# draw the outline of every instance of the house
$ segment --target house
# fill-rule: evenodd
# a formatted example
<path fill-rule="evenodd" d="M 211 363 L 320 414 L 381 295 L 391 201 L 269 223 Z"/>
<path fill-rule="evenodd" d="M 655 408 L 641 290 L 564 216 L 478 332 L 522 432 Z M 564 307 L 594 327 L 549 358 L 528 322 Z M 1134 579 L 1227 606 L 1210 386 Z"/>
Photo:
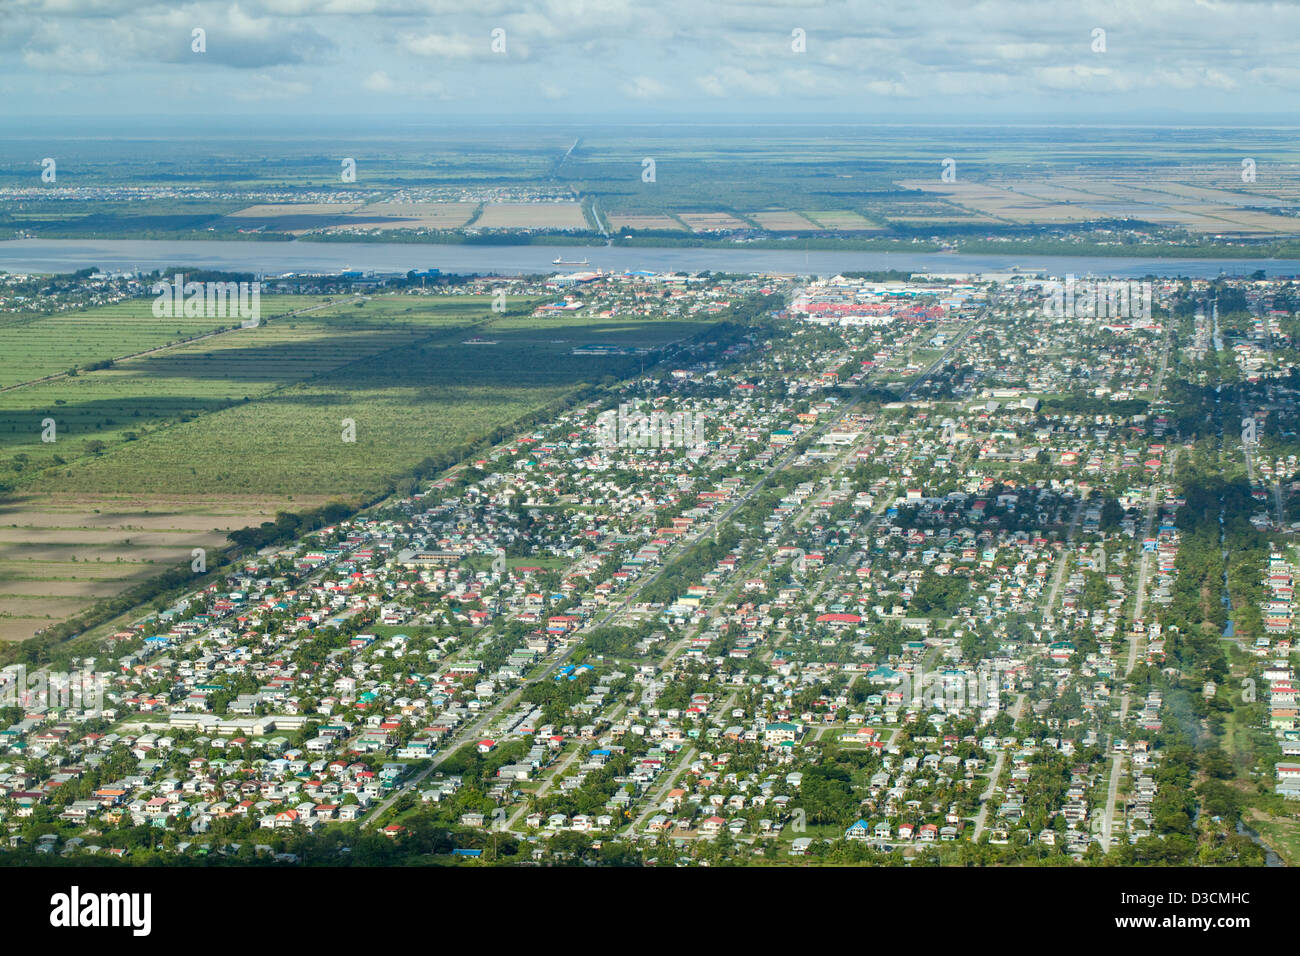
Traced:
<path fill-rule="evenodd" d="M 790 722 L 778 721 L 779 722 L 768 723 L 764 729 L 764 743 L 770 746 L 785 743 L 793 743 L 804 730 L 800 724 Z"/>

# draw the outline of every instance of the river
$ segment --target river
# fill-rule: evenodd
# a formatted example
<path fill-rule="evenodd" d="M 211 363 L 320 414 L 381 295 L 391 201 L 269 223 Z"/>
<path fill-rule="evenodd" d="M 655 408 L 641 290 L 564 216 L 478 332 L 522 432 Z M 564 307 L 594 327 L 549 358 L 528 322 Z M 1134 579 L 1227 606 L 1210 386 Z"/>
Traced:
<path fill-rule="evenodd" d="M 79 240 L 23 239 L 0 241 L 0 270 L 11 272 L 69 272 L 92 267 L 113 271 L 151 271 L 175 266 L 278 275 L 289 272 L 331 273 L 346 270 L 393 272 L 435 268 L 447 273 L 506 275 L 571 271 L 582 267 L 552 263 L 557 258 L 570 262 L 588 258 L 592 269 L 611 271 L 719 271 L 751 273 L 832 275 L 839 272 L 889 270 L 943 273 L 1005 272 L 1014 269 L 1053 275 L 1164 276 L 1213 277 L 1220 274 L 1245 275 L 1261 269 L 1269 276 L 1300 275 L 1300 260 L 1262 259 L 1185 259 L 1074 257 L 1021 254 L 1004 255 L 670 247 L 561 246 L 227 240 Z"/>

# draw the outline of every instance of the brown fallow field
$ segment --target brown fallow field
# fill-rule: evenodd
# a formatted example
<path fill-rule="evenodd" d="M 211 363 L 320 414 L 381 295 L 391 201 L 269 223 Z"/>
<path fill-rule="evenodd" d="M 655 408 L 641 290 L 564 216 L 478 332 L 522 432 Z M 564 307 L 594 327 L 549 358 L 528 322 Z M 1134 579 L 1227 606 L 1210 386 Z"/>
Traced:
<path fill-rule="evenodd" d="M 677 216 L 690 228 L 696 232 L 741 230 L 751 228 L 749 224 L 727 213 L 717 212 L 715 213 L 681 213 Z"/>
<path fill-rule="evenodd" d="M 763 229 L 771 231 L 787 231 L 791 232 L 806 231 L 819 231 L 821 227 L 800 214 L 795 212 L 784 210 L 752 212 L 747 216 L 757 222 Z"/>
<path fill-rule="evenodd" d="M 246 496 L 164 496 L 29 494 L 0 498 L 0 641 L 20 641 L 91 606 L 96 600 L 114 595 L 173 567 L 190 565 L 194 547 L 212 551 L 225 546 L 228 531 L 273 520 L 277 511 L 315 507 L 328 500 L 320 496 L 296 496 L 292 499 Z"/>
<path fill-rule="evenodd" d="M 497 203 L 485 205 L 481 214 L 474 224 L 476 228 L 510 229 L 533 228 L 538 229 L 585 229 L 589 227 L 580 203 Z"/>
<path fill-rule="evenodd" d="M 1300 234 L 1300 218 L 1266 211 L 1269 207 L 1296 206 L 1294 198 L 1286 198 L 1285 187 L 1278 183 L 1267 192 L 1254 189 L 1257 184 L 1233 184 L 1219 169 L 1213 177 L 1222 181 L 1211 186 L 1203 182 L 1193 185 L 1168 176 L 1154 180 L 1148 172 L 1110 174 L 1105 178 L 1089 174 L 1056 175 L 1046 180 L 1009 180 L 945 183 L 933 180 L 905 180 L 897 185 L 939 196 L 976 215 L 1009 222 L 1044 225 L 1112 219 L 1136 219 L 1201 234 L 1264 237 Z M 892 220 L 902 222 L 940 221 L 929 217 L 889 214 Z M 1187 169 L 1187 178 L 1206 179 L 1199 171 Z"/>

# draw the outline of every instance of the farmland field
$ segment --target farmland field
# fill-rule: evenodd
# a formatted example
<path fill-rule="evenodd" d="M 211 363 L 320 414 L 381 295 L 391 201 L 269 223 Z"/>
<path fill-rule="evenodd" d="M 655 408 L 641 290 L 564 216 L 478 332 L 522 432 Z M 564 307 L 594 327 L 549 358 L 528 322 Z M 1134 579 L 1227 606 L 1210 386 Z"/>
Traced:
<path fill-rule="evenodd" d="M 679 213 L 679 218 L 690 228 L 695 232 L 718 231 L 725 231 L 749 228 L 749 224 L 742 220 L 727 213 L 691 212 Z"/>
<path fill-rule="evenodd" d="M 114 364 L 112 368 L 0 392 L 0 450 L 27 456 L 12 471 L 18 484 L 30 484 L 39 470 L 95 451 L 90 442 L 112 443 L 142 439 L 156 429 L 267 395 L 276 389 L 324 373 L 374 353 L 414 342 L 435 333 L 463 329 L 489 314 L 487 302 L 463 298 L 435 305 L 415 306 L 412 301 L 340 302 L 313 311 L 264 322 L 258 328 L 240 329 Z M 55 420 L 57 441 L 48 444 L 39 439 L 45 419 Z M 47 486 L 55 475 L 39 478 Z"/>
<path fill-rule="evenodd" d="M 72 367 L 121 357 L 164 346 L 220 329 L 239 325 L 239 318 L 175 317 L 157 318 L 152 315 L 153 298 L 141 298 L 89 309 L 44 315 L 0 319 L 0 353 L 5 359 L 0 365 L 0 388 L 68 371 Z M 260 298 L 263 318 L 320 305 L 325 300 L 317 296 L 267 296 Z"/>
<path fill-rule="evenodd" d="M 365 220 L 380 219 L 382 228 L 395 229 L 412 229 L 416 228 L 445 229 L 457 228 L 466 224 L 478 208 L 478 204 L 471 202 L 423 202 L 419 203 L 379 202 L 369 204 L 361 208 L 354 218 Z"/>
<path fill-rule="evenodd" d="M 636 215 L 617 213 L 609 213 L 607 217 L 611 226 L 615 229 L 652 230 L 663 230 L 682 231 L 686 228 L 674 217 L 664 214 L 650 214 Z"/>
<path fill-rule="evenodd" d="M 830 210 L 828 211 L 807 211 L 803 215 L 828 230 L 847 231 L 879 231 L 881 227 L 855 212 L 847 210 Z"/>
<path fill-rule="evenodd" d="M 378 488 L 430 455 L 469 443 L 583 385 L 595 384 L 607 377 L 623 378 L 638 366 L 639 358 L 628 356 L 572 356 L 572 349 L 584 344 L 655 345 L 699 331 L 699 323 L 659 321 L 648 323 L 555 319 L 543 327 L 532 318 L 494 320 L 485 333 L 496 345 L 465 344 L 460 335 L 439 337 L 370 355 L 304 381 L 268 389 L 262 396 L 153 433 L 99 456 L 84 457 L 72 468 L 52 470 L 41 482 L 52 490 L 76 492 L 137 490 L 156 494 L 182 487 L 197 495 L 213 489 L 230 494 L 282 494 L 355 495 Z M 342 441 L 344 418 L 355 424 L 355 442 Z"/>
<path fill-rule="evenodd" d="M 41 237 L 254 238 L 299 236 L 412 239 L 412 231 L 446 242 L 449 232 L 588 232 L 588 209 L 601 209 L 613 229 L 692 233 L 699 242 L 730 242 L 729 232 L 754 231 L 789 240 L 792 233 L 825 232 L 852 244 L 866 239 L 911 242 L 918 230 L 952 234 L 957 242 L 1033 242 L 1035 226 L 1088 236 L 1098 225 L 1131 222 L 1133 229 L 1179 245 L 1300 236 L 1300 154 L 1283 130 L 1232 131 L 1228 151 L 1224 131 L 1208 128 L 1193 135 L 1130 129 L 892 127 L 801 128 L 758 126 L 665 131 L 646 127 L 521 130 L 509 137 L 467 129 L 429 141 L 393 135 L 364 142 L 305 142 L 287 151 L 283 142 L 250 142 L 228 151 L 159 144 L 149 163 L 111 143 L 66 144 L 68 166 L 77 170 L 78 189 L 21 190 L 33 152 L 46 146 L 31 139 L 0 143 L 0 227 Z M 356 182 L 340 182 L 338 154 L 363 156 Z M 168 169 L 168 199 L 154 194 L 159 163 Z M 1258 179 L 1242 180 L 1241 157 L 1259 162 Z M 940 180 L 944 156 L 956 162 L 955 181 Z M 641 179 L 647 157 L 656 161 L 654 179 Z"/>
<path fill-rule="evenodd" d="M 1256 190 L 1255 185 L 1238 183 L 1243 193 L 1182 182 L 1153 182 L 1149 176 L 1118 173 L 1103 178 L 1074 175 L 1060 176 L 1045 180 L 993 180 L 989 182 L 942 183 L 931 180 L 903 180 L 899 186 L 941 196 L 962 209 L 1007 222 L 1043 225 L 1133 217 L 1165 227 L 1186 229 L 1194 233 L 1228 233 L 1244 236 L 1294 235 L 1300 230 L 1294 217 L 1274 214 L 1257 207 L 1282 204 L 1288 200 Z M 894 216 L 895 221 L 917 222 L 919 217 Z M 1197 172 L 1186 170 L 1189 181 L 1202 178 Z M 1221 173 L 1211 178 L 1222 184 L 1226 177 Z"/>
<path fill-rule="evenodd" d="M 230 214 L 217 227 L 245 230 L 264 229 L 273 232 L 301 235 L 308 232 L 363 228 L 387 230 L 404 229 L 451 229 L 464 226 L 479 206 L 473 202 L 338 202 L 334 203 L 305 203 L 257 204 Z"/>
<path fill-rule="evenodd" d="M 276 232 L 297 234 L 347 222 L 349 214 L 360 208 L 361 202 L 352 201 L 333 203 L 306 203 L 258 204 L 232 213 L 217 226 L 245 230 L 265 229 Z"/>
<path fill-rule="evenodd" d="M 579 203 L 493 203 L 486 205 L 475 223 L 475 227 L 498 229 L 523 228 L 573 229 L 586 229 L 590 227 Z"/>
<path fill-rule="evenodd" d="M 214 549 L 224 545 L 227 531 L 273 519 L 276 511 L 319 505 L 326 499 L 312 496 L 248 497 L 225 496 L 24 494 L 12 496 L 0 503 L 0 641 L 27 639 L 37 630 L 80 611 L 101 598 L 113 596 L 129 586 L 143 582 L 168 567 L 190 565 L 192 548 Z"/>
<path fill-rule="evenodd" d="M 798 213 L 787 211 L 765 211 L 748 214 L 750 218 L 757 222 L 762 228 L 772 231 L 807 231 L 819 229 L 817 225 Z"/>

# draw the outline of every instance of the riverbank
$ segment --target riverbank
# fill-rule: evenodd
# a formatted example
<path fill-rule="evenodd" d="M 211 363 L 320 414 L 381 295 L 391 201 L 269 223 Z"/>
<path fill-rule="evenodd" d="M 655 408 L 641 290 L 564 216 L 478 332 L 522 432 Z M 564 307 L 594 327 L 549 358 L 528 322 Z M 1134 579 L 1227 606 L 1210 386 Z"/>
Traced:
<path fill-rule="evenodd" d="M 287 273 L 334 273 L 350 270 L 396 273 L 434 268 L 446 273 L 490 275 L 546 274 L 571 270 L 554 264 L 554 259 L 572 260 L 577 253 L 590 259 L 590 268 L 607 271 L 692 272 L 706 271 L 792 275 L 830 275 L 846 272 L 876 272 L 892 270 L 905 273 L 980 274 L 1018 272 L 1056 276 L 1177 277 L 1210 278 L 1220 275 L 1300 276 L 1300 259 L 1231 259 L 1069 256 L 911 252 L 836 251 L 780 249 L 597 245 L 593 246 L 382 243 L 378 242 L 259 242 L 220 240 L 62 240 L 18 239 L 0 241 L 0 270 L 11 272 L 65 273 L 91 267 L 114 271 L 149 271 L 179 267 L 279 275 Z"/>

